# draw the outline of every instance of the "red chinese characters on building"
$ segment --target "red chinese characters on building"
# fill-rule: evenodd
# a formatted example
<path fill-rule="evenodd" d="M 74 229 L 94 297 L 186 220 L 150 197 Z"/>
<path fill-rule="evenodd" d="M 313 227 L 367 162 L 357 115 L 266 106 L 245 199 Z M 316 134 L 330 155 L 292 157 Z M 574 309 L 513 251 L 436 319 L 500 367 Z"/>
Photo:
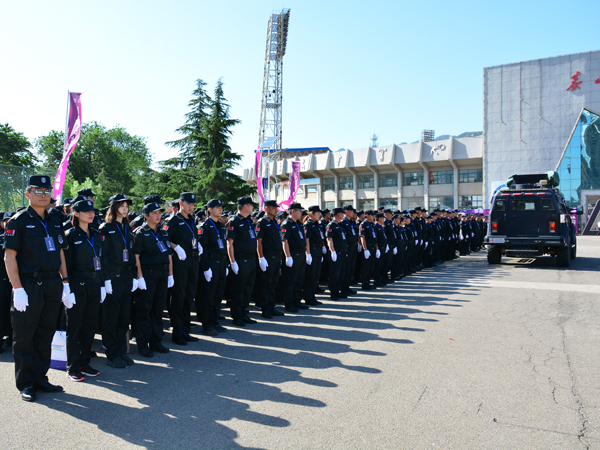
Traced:
<path fill-rule="evenodd" d="M 595 80 L 595 84 L 600 84 L 600 77 L 597 77 L 599 78 Z"/>
<path fill-rule="evenodd" d="M 571 77 L 572 80 L 571 85 L 565 90 L 570 91 L 568 90 L 574 91 L 581 88 L 580 87 L 582 81 L 578 81 L 578 79 L 581 74 L 582 73 L 578 71 L 573 75 Z"/>

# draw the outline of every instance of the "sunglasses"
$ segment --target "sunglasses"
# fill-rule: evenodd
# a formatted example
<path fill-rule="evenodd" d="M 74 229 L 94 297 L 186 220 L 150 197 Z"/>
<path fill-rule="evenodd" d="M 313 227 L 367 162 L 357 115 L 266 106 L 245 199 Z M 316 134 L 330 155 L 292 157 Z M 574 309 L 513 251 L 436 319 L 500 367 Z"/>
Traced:
<path fill-rule="evenodd" d="M 52 189 L 35 189 L 33 192 L 38 196 L 42 196 L 44 195 L 49 197 L 52 193 Z"/>

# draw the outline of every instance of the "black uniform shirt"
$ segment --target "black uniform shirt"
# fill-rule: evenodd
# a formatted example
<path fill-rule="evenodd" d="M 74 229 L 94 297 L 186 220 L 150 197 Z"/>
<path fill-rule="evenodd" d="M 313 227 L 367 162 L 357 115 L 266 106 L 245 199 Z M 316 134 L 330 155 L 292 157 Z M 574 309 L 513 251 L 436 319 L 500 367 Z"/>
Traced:
<path fill-rule="evenodd" d="M 142 214 L 140 214 L 130 222 L 130 225 L 134 231 L 145 223 L 145 216 Z"/>
<path fill-rule="evenodd" d="M 341 252 L 346 252 L 348 243 L 346 234 L 341 226 L 335 219 L 329 223 L 326 234 L 326 238 L 332 238 L 334 246 L 336 253 Z"/>
<path fill-rule="evenodd" d="M 388 243 L 389 244 L 391 248 L 397 246 L 397 237 L 392 222 L 390 222 L 387 218 L 383 220 L 385 225 L 384 227 L 384 231 L 386 235 Z"/>
<path fill-rule="evenodd" d="M 185 251 L 187 256 L 198 256 L 198 246 L 199 230 L 197 230 L 194 218 L 190 215 L 186 220 L 181 213 L 178 213 L 163 225 L 163 229 L 167 230 L 168 235 L 172 243 L 180 246 Z"/>
<path fill-rule="evenodd" d="M 311 247 L 322 247 L 324 244 L 324 240 L 325 238 L 324 233 L 319 223 L 310 218 L 308 218 L 304 225 L 304 229 L 306 238 L 308 238 Z"/>
<path fill-rule="evenodd" d="M 60 221 L 54 216 L 47 214 L 45 219 L 41 218 L 30 205 L 28 208 L 20 212 L 8 221 L 4 237 L 4 249 L 11 249 L 17 252 L 17 265 L 20 273 L 45 272 L 58 272 L 61 264 L 60 253 L 61 248 L 66 248 L 66 241 Z"/>
<path fill-rule="evenodd" d="M 210 268 L 209 260 L 217 258 L 223 260 L 227 253 L 227 246 L 225 228 L 223 224 L 219 221 L 215 222 L 209 218 L 199 226 L 200 242 L 203 248 L 203 253 L 201 256 L 201 264 L 203 272 Z"/>
<path fill-rule="evenodd" d="M 239 213 L 227 221 L 226 239 L 233 239 L 233 243 L 235 255 L 256 256 L 257 252 L 257 245 L 255 229 L 253 224 L 250 218 L 245 218 Z"/>
<path fill-rule="evenodd" d="M 78 272 L 98 273 L 100 279 L 103 281 L 104 257 L 103 252 L 104 240 L 100 233 L 90 227 L 91 237 L 86 234 L 80 227 L 73 227 L 66 231 L 66 240 L 68 247 L 65 253 L 65 259 L 69 276 L 77 276 Z M 94 258 L 99 258 L 95 263 Z"/>
<path fill-rule="evenodd" d="M 105 267 L 103 267 L 104 272 L 122 272 L 129 266 L 132 270 L 135 265 L 135 257 L 133 251 L 134 238 L 132 229 L 127 225 L 125 226 L 116 221 L 114 224 L 108 223 L 103 223 L 99 229 L 100 234 L 104 237 L 105 245 Z M 124 250 L 127 250 L 127 255 L 125 255 Z M 124 261 L 126 256 L 129 261 Z"/>
<path fill-rule="evenodd" d="M 282 239 L 287 241 L 291 252 L 297 253 L 298 252 L 302 252 L 306 250 L 306 237 L 304 233 L 304 228 L 302 223 L 296 222 L 290 218 L 287 218 L 284 222 L 281 227 L 281 231 Z"/>
<path fill-rule="evenodd" d="M 388 244 L 388 241 L 384 230 L 384 226 L 379 225 L 378 223 L 374 223 L 374 228 L 376 232 L 378 248 L 380 249 L 382 254 L 384 253 Z"/>
<path fill-rule="evenodd" d="M 372 223 L 366 220 L 365 220 L 360 224 L 359 235 L 366 238 L 367 245 L 370 246 L 372 245 L 374 247 L 377 243 L 377 238 L 375 230 Z"/>
<path fill-rule="evenodd" d="M 340 223 L 340 225 L 343 229 L 346 235 L 348 245 L 352 245 L 356 246 L 358 242 L 358 229 L 355 223 L 344 217 L 344 219 Z"/>
<path fill-rule="evenodd" d="M 4 278 L 5 279 L 7 278 L 7 274 L 5 266 L 4 257 L 4 232 L 0 233 L 0 278 Z"/>
<path fill-rule="evenodd" d="M 282 245 L 281 231 L 279 225 L 275 220 L 271 219 L 267 216 L 263 216 L 257 223 L 255 228 L 256 236 L 262 239 L 263 254 L 272 254 L 274 253 L 281 254 L 283 250 Z"/>
<path fill-rule="evenodd" d="M 169 264 L 169 256 L 172 251 L 168 234 L 164 229 L 158 226 L 158 233 L 150 227 L 146 222 L 137 228 L 134 233 L 134 254 L 139 256 L 141 266 L 148 265 L 158 265 Z"/>

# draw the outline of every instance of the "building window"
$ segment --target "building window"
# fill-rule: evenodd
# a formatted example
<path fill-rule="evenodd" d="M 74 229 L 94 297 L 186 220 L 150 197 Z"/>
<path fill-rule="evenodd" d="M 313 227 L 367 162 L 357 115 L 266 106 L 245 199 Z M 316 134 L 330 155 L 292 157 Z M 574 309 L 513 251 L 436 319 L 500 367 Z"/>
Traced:
<path fill-rule="evenodd" d="M 450 209 L 454 207 L 454 196 L 449 196 L 433 197 L 429 196 L 429 211 L 436 209 Z"/>
<path fill-rule="evenodd" d="M 406 186 L 423 185 L 423 172 L 413 172 L 411 173 L 404 173 L 403 178 L 403 185 Z"/>
<path fill-rule="evenodd" d="M 459 183 L 466 183 L 483 182 L 483 169 L 469 169 L 467 170 L 460 170 L 459 175 Z"/>
<path fill-rule="evenodd" d="M 424 198 L 422 197 L 404 197 L 403 200 L 403 209 L 405 210 L 409 210 L 414 209 L 417 207 L 423 207 L 424 205 Z"/>
<path fill-rule="evenodd" d="M 347 176 L 343 177 L 339 177 L 339 189 L 342 190 L 352 190 L 354 189 L 353 182 L 353 177 L 351 176 Z"/>
<path fill-rule="evenodd" d="M 395 174 L 380 174 L 379 176 L 378 183 L 379 187 L 394 187 L 398 185 L 397 180 L 397 174 L 393 173 Z"/>
<path fill-rule="evenodd" d="M 398 202 L 396 198 L 383 198 L 379 199 L 379 207 L 383 207 L 386 209 L 398 210 Z"/>
<path fill-rule="evenodd" d="M 333 210 L 331 209 L 335 208 L 335 202 L 324 202 L 324 209 L 326 209 Z"/>
<path fill-rule="evenodd" d="M 323 178 L 323 191 L 335 191 L 335 178 L 331 177 L 326 177 L 328 178 Z"/>
<path fill-rule="evenodd" d="M 374 200 L 372 199 L 367 199 L 365 200 L 359 200 L 358 203 L 358 209 L 361 210 L 365 210 L 374 209 Z"/>
<path fill-rule="evenodd" d="M 374 175 L 372 174 L 370 175 L 366 175 L 358 176 L 358 188 L 361 189 L 374 188 Z"/>
<path fill-rule="evenodd" d="M 430 172 L 429 177 L 429 184 L 453 184 L 454 180 L 454 170 L 448 171 L 434 171 Z"/>
<path fill-rule="evenodd" d="M 459 201 L 459 209 L 479 209 L 483 207 L 483 195 L 475 195 L 473 196 L 460 196 Z"/>

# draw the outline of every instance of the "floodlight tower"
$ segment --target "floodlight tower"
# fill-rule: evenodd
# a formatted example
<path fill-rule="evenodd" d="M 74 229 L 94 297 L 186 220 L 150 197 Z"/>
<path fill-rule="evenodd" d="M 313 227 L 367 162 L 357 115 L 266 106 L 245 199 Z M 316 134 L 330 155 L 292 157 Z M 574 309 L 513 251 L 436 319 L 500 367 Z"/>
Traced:
<path fill-rule="evenodd" d="M 275 12 L 271 14 L 268 24 L 264 70 L 261 110 L 261 119 L 259 133 L 259 145 L 263 144 L 266 138 L 275 137 L 272 147 L 273 150 L 282 150 L 282 86 L 283 60 L 286 50 L 290 10 L 283 8 L 281 12 Z"/>

